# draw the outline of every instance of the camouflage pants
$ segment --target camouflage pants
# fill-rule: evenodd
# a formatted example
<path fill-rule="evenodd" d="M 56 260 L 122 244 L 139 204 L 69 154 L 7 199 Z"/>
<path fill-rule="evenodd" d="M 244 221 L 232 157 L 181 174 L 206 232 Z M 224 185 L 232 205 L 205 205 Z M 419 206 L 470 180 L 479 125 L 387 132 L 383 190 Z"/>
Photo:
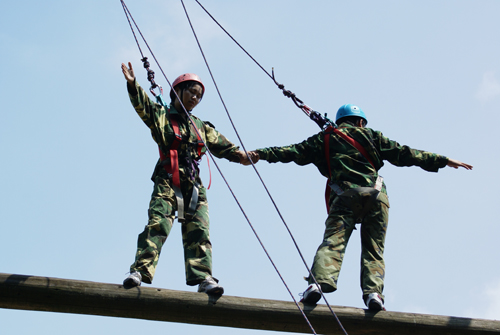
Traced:
<path fill-rule="evenodd" d="M 352 210 L 344 204 L 338 196 L 332 195 L 334 199 L 330 206 L 329 214 L 325 223 L 326 227 L 323 240 L 316 253 L 311 271 L 324 292 L 334 292 L 337 288 L 337 282 L 347 244 L 356 224 Z M 383 255 L 388 218 L 389 203 L 385 194 L 380 194 L 381 201 L 376 201 L 372 208 L 364 218 L 361 224 L 361 286 L 364 296 L 373 293 L 379 293 L 383 299 L 382 293 L 384 286 L 385 266 Z M 310 284 L 314 282 L 311 277 L 307 279 Z"/>
<path fill-rule="evenodd" d="M 177 208 L 177 201 L 171 183 L 171 179 L 165 179 L 160 175 L 155 178 L 154 189 L 149 207 L 149 218 L 148 223 L 143 232 L 138 237 L 138 244 L 135 261 L 131 266 L 130 271 L 137 271 L 141 273 L 143 282 L 151 283 L 155 273 L 161 250 L 171 230 Z M 195 211 L 192 215 L 185 214 L 185 219 L 182 225 L 182 234 L 187 285 L 196 285 L 212 274 L 212 248 L 209 235 L 209 214 L 205 187 L 200 187 L 198 200 Z M 183 194 L 186 214 L 187 212 L 192 192 L 192 183 L 181 181 L 181 190 Z"/>

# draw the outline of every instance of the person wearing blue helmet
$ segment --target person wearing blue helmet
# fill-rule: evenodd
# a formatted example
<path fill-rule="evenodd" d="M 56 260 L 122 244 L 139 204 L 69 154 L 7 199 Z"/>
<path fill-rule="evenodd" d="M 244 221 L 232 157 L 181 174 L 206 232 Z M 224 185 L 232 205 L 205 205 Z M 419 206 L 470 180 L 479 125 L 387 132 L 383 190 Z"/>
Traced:
<path fill-rule="evenodd" d="M 336 123 L 340 120 L 348 120 L 343 118 L 350 118 L 355 117 L 363 119 L 365 123 L 364 125 L 365 127 L 368 121 L 364 112 L 357 106 L 350 104 L 346 104 L 342 106 L 341 106 L 337 112 L 336 117 Z"/>
<path fill-rule="evenodd" d="M 471 170 L 472 166 L 450 158 L 430 152 L 414 149 L 391 140 L 378 131 L 366 127 L 368 121 L 366 115 L 358 106 L 347 104 L 339 108 L 336 117 L 338 128 L 330 127 L 300 143 L 281 147 L 271 147 L 255 150 L 260 159 L 273 163 L 278 162 L 287 163 L 292 161 L 299 165 L 314 164 L 322 175 L 328 178 L 327 193 L 326 199 L 328 214 L 325 231 L 322 242 L 317 250 L 311 270 L 312 275 L 307 278 L 309 285 L 302 295 L 302 303 L 315 304 L 321 297 L 321 291 L 327 293 L 337 291 L 337 282 L 347 244 L 356 224 L 361 224 L 361 284 L 364 302 L 369 309 L 374 311 L 385 310 L 383 291 L 384 287 L 385 265 L 383 256 L 388 219 L 389 202 L 385 185 L 378 172 L 387 161 L 396 166 L 418 166 L 427 171 L 435 172 L 446 166 Z"/>

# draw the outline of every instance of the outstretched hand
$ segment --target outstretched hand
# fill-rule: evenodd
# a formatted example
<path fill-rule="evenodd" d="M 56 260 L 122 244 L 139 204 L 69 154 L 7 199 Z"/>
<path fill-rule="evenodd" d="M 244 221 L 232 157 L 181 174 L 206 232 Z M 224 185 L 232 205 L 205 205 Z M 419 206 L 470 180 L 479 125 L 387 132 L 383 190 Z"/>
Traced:
<path fill-rule="evenodd" d="M 121 65 L 122 71 L 124 75 L 125 78 L 130 85 L 133 85 L 135 80 L 134 69 L 133 71 L 132 65 L 129 61 L 128 63 L 128 68 L 123 62 Z"/>
<path fill-rule="evenodd" d="M 468 170 L 472 170 L 473 166 L 465 163 L 463 163 L 457 160 L 451 159 L 448 160 L 447 166 L 457 169 L 460 167 L 462 167 Z"/>
<path fill-rule="evenodd" d="M 240 164 L 245 165 L 251 165 L 252 161 L 254 164 L 258 162 L 260 158 L 258 154 L 254 151 L 248 151 L 248 157 L 246 153 L 245 152 L 240 150 L 239 152 L 238 150 L 238 155 L 240 158 Z M 250 157 L 251 161 L 247 158 Z"/>

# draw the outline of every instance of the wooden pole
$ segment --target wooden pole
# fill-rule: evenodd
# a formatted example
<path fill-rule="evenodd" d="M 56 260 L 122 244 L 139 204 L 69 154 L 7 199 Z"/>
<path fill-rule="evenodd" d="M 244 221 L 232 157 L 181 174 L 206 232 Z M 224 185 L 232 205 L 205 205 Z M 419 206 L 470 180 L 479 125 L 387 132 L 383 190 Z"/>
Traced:
<path fill-rule="evenodd" d="M 280 331 L 311 334 L 312 332 L 293 302 L 278 301 L 228 296 L 217 298 L 200 293 L 179 291 L 148 287 L 139 287 L 128 289 L 119 284 L 111 284 L 74 280 L 0 273 L 0 308 L 95 315 L 163 321 L 240 328 Z M 381 312 L 375 313 L 362 309 L 337 306 L 332 306 L 349 335 L 368 334 L 384 335 L 393 334 L 401 335 L 412 334 L 441 335 L 482 334 L 500 333 L 500 321 L 394 312 Z M 325 305 L 305 306 L 304 310 L 318 334 L 343 334 L 333 316 Z"/>

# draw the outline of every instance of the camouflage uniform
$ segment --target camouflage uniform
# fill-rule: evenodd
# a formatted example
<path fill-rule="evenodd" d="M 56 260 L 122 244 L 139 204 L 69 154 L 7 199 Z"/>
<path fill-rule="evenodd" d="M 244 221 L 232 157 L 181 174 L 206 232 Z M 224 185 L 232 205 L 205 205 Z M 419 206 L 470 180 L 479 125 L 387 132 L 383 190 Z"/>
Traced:
<path fill-rule="evenodd" d="M 186 119 L 184 115 L 179 114 L 171 104 L 168 108 L 153 102 L 139 85 L 135 82 L 135 87 L 127 85 L 131 102 L 139 116 L 150 129 L 153 138 L 163 152 L 168 154 L 175 136 L 170 120 L 173 116 L 177 119 L 182 140 L 178 148 L 180 181 L 186 216 L 182 223 L 182 233 L 184 252 L 186 276 L 187 285 L 197 285 L 212 274 L 212 248 L 209 235 L 209 216 L 206 190 L 203 186 L 199 174 L 197 163 L 199 159 L 197 149 L 198 138 L 193 128 Z M 149 208 L 149 217 L 148 224 L 138 238 L 138 245 L 135 262 L 131 265 L 130 272 L 137 271 L 141 273 L 143 282 L 151 283 L 153 278 L 163 244 L 170 233 L 178 206 L 173 187 L 172 176 L 166 172 L 159 159 L 153 174 L 154 187 Z M 239 163 L 239 158 L 236 154 L 239 148 L 229 141 L 209 123 L 191 115 L 203 139 L 214 156 Z M 199 186 L 199 194 L 197 203 L 193 213 L 188 213 L 188 208 L 195 184 Z"/>
<path fill-rule="evenodd" d="M 337 282 L 346 246 L 356 223 L 361 223 L 361 242 L 362 246 L 361 265 L 361 286 L 364 297 L 371 293 L 378 293 L 383 298 L 385 267 L 383 256 L 385 238 L 388 221 L 389 203 L 384 183 L 381 191 L 368 212 L 359 220 L 355 214 L 357 206 L 362 206 L 364 199 L 359 192 L 354 192 L 348 203 L 340 196 L 332 191 L 329 200 L 329 212 L 325 223 L 326 227 L 323 240 L 316 253 L 311 271 L 325 293 L 337 290 Z M 329 157 L 331 169 L 330 182 L 336 184 L 345 192 L 363 187 L 372 189 L 376 183 L 378 172 L 383 165 L 385 160 L 396 166 L 418 166 L 427 171 L 436 172 L 447 164 L 449 158 L 439 155 L 403 146 L 385 137 L 381 132 L 366 128 L 355 127 L 347 123 L 342 123 L 339 128 L 362 145 L 369 154 L 375 169 L 357 149 L 335 134 L 329 135 Z M 273 147 L 255 150 L 262 159 L 271 163 L 280 162 L 287 163 L 292 161 L 299 165 L 314 164 L 322 175 L 329 179 L 329 170 L 325 152 L 324 132 L 320 132 L 301 143 L 282 147 Z M 308 278 L 310 285 L 314 282 L 312 278 Z"/>

